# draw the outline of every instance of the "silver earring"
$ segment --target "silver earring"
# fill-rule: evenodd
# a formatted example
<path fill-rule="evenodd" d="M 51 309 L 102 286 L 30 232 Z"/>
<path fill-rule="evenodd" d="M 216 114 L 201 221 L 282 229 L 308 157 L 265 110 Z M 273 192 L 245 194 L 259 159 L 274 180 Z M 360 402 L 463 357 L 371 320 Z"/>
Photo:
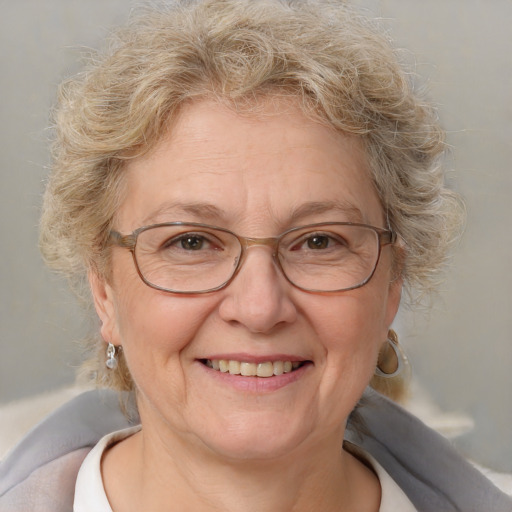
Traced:
<path fill-rule="evenodd" d="M 116 348 L 113 344 L 109 342 L 107 348 L 106 353 L 107 357 L 106 362 L 106 367 L 110 370 L 114 370 L 116 369 L 118 365 L 118 361 L 116 355 Z"/>
<path fill-rule="evenodd" d="M 387 345 L 391 347 L 394 353 L 396 360 L 396 367 L 394 371 L 384 371 L 379 365 L 388 366 L 389 362 L 389 356 L 384 356 L 384 361 L 380 361 L 381 358 L 379 356 L 379 362 L 375 370 L 375 375 L 385 378 L 392 378 L 398 376 L 403 370 L 404 366 L 408 364 L 408 360 L 404 353 L 399 346 L 398 341 L 398 337 L 395 331 L 390 329 L 388 333 L 387 341 Z"/>

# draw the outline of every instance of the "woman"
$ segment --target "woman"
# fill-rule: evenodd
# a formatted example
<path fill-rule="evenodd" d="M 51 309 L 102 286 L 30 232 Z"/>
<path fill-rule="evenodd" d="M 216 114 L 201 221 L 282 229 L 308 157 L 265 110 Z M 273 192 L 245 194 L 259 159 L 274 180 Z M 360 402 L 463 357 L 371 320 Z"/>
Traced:
<path fill-rule="evenodd" d="M 459 458 L 443 441 L 392 403 L 366 388 L 371 380 L 378 387 L 401 368 L 400 352 L 391 328 L 404 285 L 421 293 L 431 290 L 460 217 L 457 198 L 444 187 L 440 160 L 443 150 L 442 134 L 431 111 L 413 91 L 386 40 L 368 23 L 337 2 L 211 0 L 173 3 L 135 15 L 102 55 L 96 56 L 84 73 L 63 86 L 55 117 L 57 132 L 54 167 L 45 196 L 40 245 L 49 264 L 67 273 L 79 291 L 87 280 L 101 325 L 91 366 L 100 384 L 126 392 L 122 409 L 111 394 L 93 392 L 78 398 L 46 421 L 23 442 L 3 466 L 1 503 L 6 510 L 145 511 L 267 510 L 271 511 L 510 510 L 511 501 Z"/>

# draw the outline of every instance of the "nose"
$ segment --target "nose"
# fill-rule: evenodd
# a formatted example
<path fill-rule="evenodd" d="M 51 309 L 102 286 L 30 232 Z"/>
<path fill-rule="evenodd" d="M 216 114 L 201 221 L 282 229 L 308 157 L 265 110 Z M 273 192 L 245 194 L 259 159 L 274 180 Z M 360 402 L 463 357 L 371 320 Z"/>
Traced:
<path fill-rule="evenodd" d="M 292 287 L 277 267 L 273 259 L 270 247 L 252 247 L 246 252 L 239 272 L 225 290 L 225 295 L 219 309 L 220 316 L 224 321 L 245 326 L 251 333 L 268 333 L 278 326 L 293 322 L 298 314 L 290 295 Z"/>

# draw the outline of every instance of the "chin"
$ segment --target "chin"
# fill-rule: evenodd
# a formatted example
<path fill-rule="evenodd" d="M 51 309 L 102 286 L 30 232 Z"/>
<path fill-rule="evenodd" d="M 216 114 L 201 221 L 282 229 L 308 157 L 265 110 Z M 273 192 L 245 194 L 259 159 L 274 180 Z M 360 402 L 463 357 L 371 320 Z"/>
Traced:
<path fill-rule="evenodd" d="M 213 452 L 222 457 L 241 461 L 256 460 L 270 460 L 290 455 L 297 451 L 307 438 L 310 428 L 305 428 L 304 421 L 296 421 L 294 425 L 289 421 L 283 421 L 284 418 L 275 413 L 268 416 L 261 413 L 244 417 L 231 418 L 216 429 L 210 428 L 200 436 L 204 444 Z"/>

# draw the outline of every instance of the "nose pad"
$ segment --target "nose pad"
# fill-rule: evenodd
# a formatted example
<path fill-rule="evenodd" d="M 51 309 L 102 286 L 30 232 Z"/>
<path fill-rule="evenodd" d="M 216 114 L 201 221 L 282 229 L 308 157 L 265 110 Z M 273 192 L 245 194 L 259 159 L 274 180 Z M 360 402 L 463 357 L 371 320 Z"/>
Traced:
<path fill-rule="evenodd" d="M 252 332 L 264 333 L 271 331 L 277 324 L 290 323 L 295 320 L 297 312 L 289 293 L 291 286 L 283 275 L 273 253 L 264 247 L 253 247 L 242 256 L 242 260 L 232 281 L 226 289 L 225 297 L 221 304 L 219 309 L 221 317 L 226 321 L 243 325 Z M 238 265 L 238 261 L 234 264 Z"/>

